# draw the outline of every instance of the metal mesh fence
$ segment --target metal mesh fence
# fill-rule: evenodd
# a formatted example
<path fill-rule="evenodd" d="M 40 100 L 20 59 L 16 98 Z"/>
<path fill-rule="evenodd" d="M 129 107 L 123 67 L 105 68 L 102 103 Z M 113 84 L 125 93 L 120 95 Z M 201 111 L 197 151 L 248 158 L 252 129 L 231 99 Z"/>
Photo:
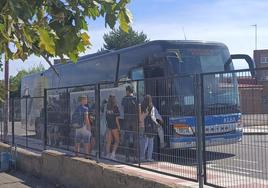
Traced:
<path fill-rule="evenodd" d="M 20 146 L 34 149 L 39 150 L 43 150 L 43 140 L 44 120 L 43 115 L 44 117 L 44 104 L 43 97 L 26 97 L 22 98 L 11 98 L 11 115 L 13 118 L 9 125 L 8 129 L 9 135 L 9 139 L 10 143 L 13 143 Z M 12 135 L 12 127 L 14 124 L 14 135 Z"/>
<path fill-rule="evenodd" d="M 77 155 L 84 154 L 88 156 L 91 155 L 96 156 L 96 146 L 97 142 L 96 138 L 95 107 L 95 86 L 85 86 L 81 87 L 77 87 L 61 89 L 47 91 L 47 121 L 46 126 L 47 130 L 46 135 L 46 145 L 55 148 L 63 149 L 72 152 L 76 152 Z M 83 125 L 80 127 L 76 127 L 72 125 L 72 115 L 81 104 L 80 97 L 84 95 L 87 99 L 88 118 L 90 122 L 90 126 L 88 125 Z M 88 135 L 88 138 L 85 138 L 86 134 Z"/>
<path fill-rule="evenodd" d="M 101 84 L 100 88 L 100 100 L 101 108 L 100 123 L 101 140 L 103 140 L 101 147 L 102 152 L 101 157 L 141 167 L 147 169 L 163 173 L 186 178 L 196 180 L 196 137 L 194 134 L 195 120 L 195 112 L 194 103 L 195 93 L 193 76 L 186 76 L 167 79 L 156 79 L 135 81 L 121 82 L 117 85 L 111 84 Z M 148 128 L 148 117 L 152 115 L 156 122 L 155 128 Z M 112 119 L 110 113 L 114 114 L 118 107 L 118 126 L 115 122 L 111 124 Z M 192 121 L 191 125 L 185 125 L 185 119 Z M 116 108 L 110 106 L 114 100 Z M 128 92 L 129 88 L 133 89 L 133 93 Z M 186 83 L 188 87 L 183 89 Z M 117 149 L 115 153 L 115 146 Z"/>
<path fill-rule="evenodd" d="M 154 105 L 163 119 L 162 126 L 159 127 L 153 138 L 154 140 L 153 161 L 148 160 L 142 161 L 141 166 L 147 168 L 178 176 L 196 180 L 197 176 L 196 166 L 197 162 L 196 149 L 196 136 L 194 135 L 195 129 L 195 110 L 194 103 L 195 97 L 194 76 L 186 76 L 184 77 L 176 77 L 168 79 L 154 79 L 146 81 L 144 85 L 148 86 L 145 91 L 145 94 L 152 96 L 153 102 Z M 145 134 L 141 140 L 141 144 L 145 144 L 151 140 L 151 135 L 147 135 Z M 192 123 L 185 122 L 188 118 Z M 142 96 L 139 103 L 143 103 Z M 146 122 L 144 122 L 145 126 L 146 128 Z M 141 148 L 141 153 L 143 152 Z M 187 85 L 187 88 L 184 86 Z"/>
<path fill-rule="evenodd" d="M 266 187 L 268 183 L 267 161 L 268 107 L 268 71 L 255 69 L 256 76 L 252 77 L 250 71 L 234 71 L 196 75 L 189 75 L 166 78 L 156 78 L 134 81 L 108 82 L 92 85 L 50 89 L 46 89 L 45 98 L 34 98 L 28 97 L 12 99 L 12 120 L 9 126 L 8 138 L 10 142 L 26 147 L 41 150 L 45 147 L 60 150 L 80 156 L 93 157 L 98 160 L 118 162 L 173 176 L 180 177 L 196 181 L 202 179 L 204 174 L 206 184 L 218 187 Z M 3 108 L 0 108 L 1 139 L 3 134 Z M 82 113 L 79 117 L 76 122 L 76 112 Z M 14 134 L 12 134 L 12 125 L 14 125 Z"/>
<path fill-rule="evenodd" d="M 223 187 L 267 187 L 268 171 L 267 172 L 268 156 L 267 138 L 268 130 L 268 118 L 267 100 L 268 93 L 266 81 L 259 78 L 261 74 L 265 79 L 268 75 L 266 70 L 256 70 L 257 77 L 251 77 L 250 71 L 243 71 L 215 74 L 207 74 L 203 76 L 204 108 L 205 128 L 204 126 L 205 148 L 204 154 L 206 165 L 206 183 Z M 219 136 L 219 133 L 224 133 L 223 136 Z"/>
<path fill-rule="evenodd" d="M 100 116 L 100 134 L 101 146 L 100 144 L 101 156 L 102 158 L 115 160 L 127 163 L 130 163 L 134 165 L 138 165 L 139 158 L 138 151 L 138 105 L 137 96 L 135 95 L 136 91 L 137 82 L 124 82 L 126 83 L 121 83 L 117 86 L 114 86 L 114 84 L 102 84 L 100 87 L 100 107 L 101 111 Z M 127 98 L 125 97 L 126 93 L 126 87 L 129 87 L 132 91 Z"/>

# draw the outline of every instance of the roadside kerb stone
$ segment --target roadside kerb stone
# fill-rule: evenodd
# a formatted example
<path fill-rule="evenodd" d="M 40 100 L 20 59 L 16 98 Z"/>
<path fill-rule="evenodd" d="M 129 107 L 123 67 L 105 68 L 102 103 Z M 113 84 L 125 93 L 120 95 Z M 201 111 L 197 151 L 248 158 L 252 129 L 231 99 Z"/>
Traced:
<path fill-rule="evenodd" d="M 42 152 L 42 154 L 37 154 L 21 148 L 17 148 L 17 168 L 22 171 L 42 178 L 46 179 L 52 183 L 62 185 L 67 188 L 77 187 L 84 188 L 82 187 L 89 188 L 103 188 L 107 187 L 112 188 L 137 188 L 135 187 L 144 188 L 162 188 L 175 187 L 179 188 L 184 187 L 196 187 L 194 186 L 180 185 L 173 183 L 164 183 L 160 181 L 156 178 L 146 178 L 141 176 L 126 172 L 110 165 L 102 163 L 98 163 L 94 161 L 77 157 L 69 157 L 63 153 L 51 150 L 47 150 Z M 10 146 L 6 144 L 0 143 L 0 151 L 10 151 Z"/>
<path fill-rule="evenodd" d="M 42 177 L 41 170 L 43 166 L 42 163 L 42 159 L 41 155 L 27 150 L 21 148 L 17 148 L 16 156 L 17 166 L 21 170 L 34 175 L 38 177 Z"/>

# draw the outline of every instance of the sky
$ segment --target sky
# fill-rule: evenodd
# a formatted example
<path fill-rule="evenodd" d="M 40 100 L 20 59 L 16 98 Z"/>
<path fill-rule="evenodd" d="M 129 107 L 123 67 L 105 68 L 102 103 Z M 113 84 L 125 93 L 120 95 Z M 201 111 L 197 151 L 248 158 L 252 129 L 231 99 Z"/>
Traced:
<path fill-rule="evenodd" d="M 258 41 L 257 39 L 258 49 L 268 49 L 268 0 L 132 0 L 128 7 L 133 15 L 133 21 L 132 26 L 134 30 L 142 31 L 147 35 L 150 40 L 185 40 L 184 31 L 187 40 L 192 40 L 213 41 L 225 43 L 228 47 L 231 54 L 240 53 L 244 53 L 253 56 L 253 51 L 255 48 L 255 28 L 250 25 L 257 24 L 258 28 Z M 94 21 L 88 20 L 90 38 L 92 44 L 91 49 L 87 50 L 85 54 L 94 53 L 103 46 L 103 34 L 109 32 L 110 28 L 105 28 L 104 20 L 101 18 Z M 47 63 L 41 58 L 30 56 L 25 62 L 19 61 L 12 61 L 10 64 L 10 74 L 14 75 L 20 70 L 32 67 L 41 63 L 48 69 Z M 0 72 L 0 79 L 3 79 L 3 72 Z"/>

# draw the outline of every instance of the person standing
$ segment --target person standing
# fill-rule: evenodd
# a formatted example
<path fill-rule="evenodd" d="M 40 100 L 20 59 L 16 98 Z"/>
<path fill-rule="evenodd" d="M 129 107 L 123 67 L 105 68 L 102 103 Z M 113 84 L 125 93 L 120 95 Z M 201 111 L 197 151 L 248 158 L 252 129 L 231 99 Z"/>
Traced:
<path fill-rule="evenodd" d="M 134 158 L 135 161 L 137 157 L 137 120 L 138 122 L 137 113 L 137 100 L 133 93 L 134 91 L 133 87 L 129 85 L 129 86 L 126 87 L 126 96 L 122 98 L 121 104 L 123 108 L 124 116 L 124 125 L 123 125 L 125 133 L 124 134 L 124 139 L 125 151 L 126 161 L 130 161 L 129 160 L 130 153 Z"/>
<path fill-rule="evenodd" d="M 153 161 L 153 157 L 154 139 L 155 137 L 158 133 L 158 128 L 163 122 L 163 120 L 161 116 L 158 111 L 153 104 L 152 99 L 153 98 L 149 95 L 146 95 L 143 102 L 141 109 L 141 118 L 145 119 L 144 120 L 144 144 L 141 148 L 141 159 L 144 160 L 146 159 L 146 152 L 147 154 L 147 160 L 149 161 Z"/>
<path fill-rule="evenodd" d="M 91 132 L 91 127 L 88 115 L 88 107 L 86 107 L 88 101 L 86 96 L 82 95 L 84 96 L 80 96 L 79 99 L 80 105 L 77 107 L 72 116 L 72 124 L 75 129 L 75 149 L 76 155 L 77 157 L 80 152 L 80 147 L 82 143 L 83 145 L 85 154 L 89 155 L 90 142 Z"/>
<path fill-rule="evenodd" d="M 107 129 L 107 136 L 106 153 L 106 157 L 115 160 L 115 154 L 117 149 L 119 145 L 120 137 L 119 139 L 120 127 L 119 118 L 120 114 L 118 106 L 116 100 L 115 96 L 111 95 L 110 95 L 108 100 L 106 112 Z M 114 144 L 111 153 L 111 144 L 114 140 Z"/>

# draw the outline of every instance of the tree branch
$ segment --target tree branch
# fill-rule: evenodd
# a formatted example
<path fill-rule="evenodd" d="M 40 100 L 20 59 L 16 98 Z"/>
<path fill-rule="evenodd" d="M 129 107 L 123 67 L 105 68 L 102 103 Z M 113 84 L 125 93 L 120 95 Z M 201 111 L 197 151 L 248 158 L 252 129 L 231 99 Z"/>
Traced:
<path fill-rule="evenodd" d="M 58 72 L 55 68 L 52 63 L 49 59 L 49 58 L 45 56 L 45 55 L 40 52 L 40 51 L 36 46 L 32 45 L 33 49 L 33 51 L 34 51 L 42 56 L 46 61 L 52 69 L 56 75 L 60 78 L 60 76 Z"/>

